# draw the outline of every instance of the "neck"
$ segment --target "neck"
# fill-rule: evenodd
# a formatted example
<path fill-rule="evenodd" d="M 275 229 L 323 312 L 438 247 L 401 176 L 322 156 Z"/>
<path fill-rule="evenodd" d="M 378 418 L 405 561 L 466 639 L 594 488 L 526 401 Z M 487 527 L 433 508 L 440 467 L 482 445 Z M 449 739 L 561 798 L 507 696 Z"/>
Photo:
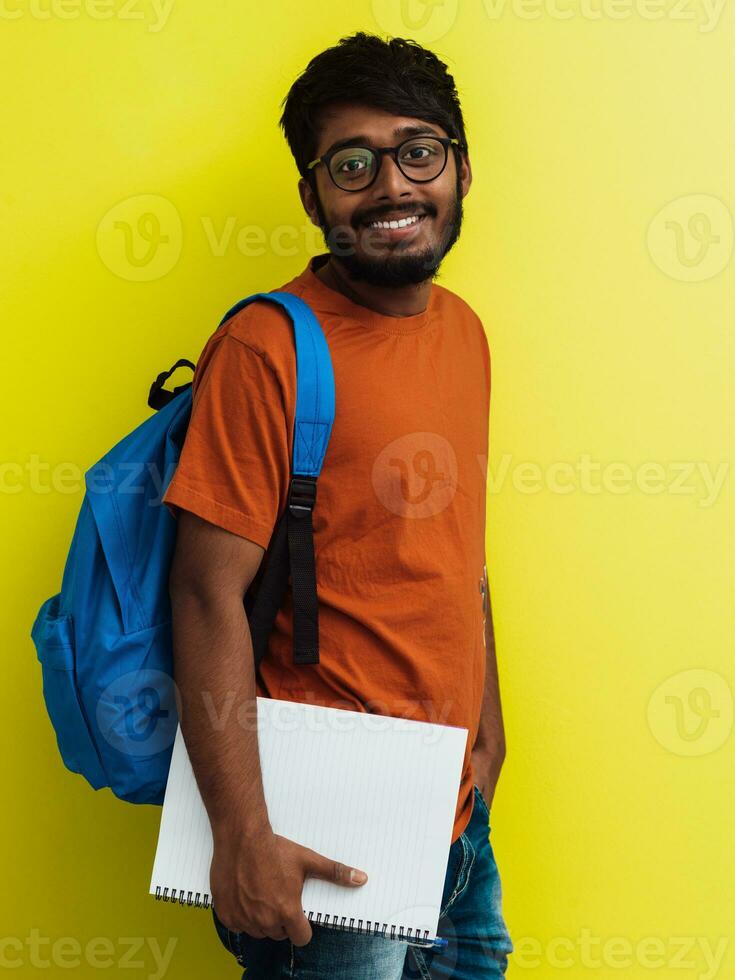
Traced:
<path fill-rule="evenodd" d="M 382 315 L 398 317 L 412 316 L 425 311 L 427 307 L 432 284 L 431 279 L 417 285 L 409 285 L 401 287 L 385 287 L 375 286 L 365 282 L 352 279 L 344 268 L 330 258 L 315 271 L 315 275 L 329 287 L 342 294 L 352 301 Z"/>

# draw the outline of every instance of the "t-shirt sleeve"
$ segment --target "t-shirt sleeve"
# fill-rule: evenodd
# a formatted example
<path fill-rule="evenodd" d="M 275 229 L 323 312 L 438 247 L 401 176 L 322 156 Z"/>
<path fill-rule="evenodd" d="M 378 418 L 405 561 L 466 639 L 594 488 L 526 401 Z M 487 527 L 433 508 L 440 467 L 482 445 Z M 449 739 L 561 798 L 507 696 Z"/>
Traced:
<path fill-rule="evenodd" d="M 289 431 L 281 386 L 274 372 L 261 355 L 234 337 L 227 335 L 218 340 L 205 366 L 193 397 L 192 413 L 178 464 L 162 500 L 175 517 L 180 509 L 185 509 L 214 524 L 267 548 L 277 520 L 285 503 L 290 473 Z"/>
<path fill-rule="evenodd" d="M 484 375 L 486 405 L 489 411 L 491 391 L 491 356 L 488 338 L 481 320 L 476 316 L 479 334 L 479 338 Z"/>

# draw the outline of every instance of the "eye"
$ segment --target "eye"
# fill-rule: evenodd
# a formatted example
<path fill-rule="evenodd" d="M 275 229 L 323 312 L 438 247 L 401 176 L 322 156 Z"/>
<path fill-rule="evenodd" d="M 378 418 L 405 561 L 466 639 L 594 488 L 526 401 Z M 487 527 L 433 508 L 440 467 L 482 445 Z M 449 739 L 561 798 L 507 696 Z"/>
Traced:
<path fill-rule="evenodd" d="M 425 154 L 430 156 L 431 150 L 425 146 L 411 146 L 403 156 L 409 156 L 410 159 L 420 159 Z"/>
<path fill-rule="evenodd" d="M 401 162 L 412 167 L 432 167 L 435 163 L 439 163 L 443 156 L 443 146 L 430 138 L 428 139 L 417 139 L 404 145 L 401 155 Z"/>
<path fill-rule="evenodd" d="M 343 179 L 349 179 L 362 176 L 373 164 L 373 154 L 365 148 L 354 147 L 341 150 L 332 158 L 331 169 L 333 174 Z"/>
<path fill-rule="evenodd" d="M 339 171 L 344 172 L 352 172 L 359 171 L 360 168 L 366 166 L 365 161 L 359 158 L 350 158 L 342 162 L 338 168 Z"/>

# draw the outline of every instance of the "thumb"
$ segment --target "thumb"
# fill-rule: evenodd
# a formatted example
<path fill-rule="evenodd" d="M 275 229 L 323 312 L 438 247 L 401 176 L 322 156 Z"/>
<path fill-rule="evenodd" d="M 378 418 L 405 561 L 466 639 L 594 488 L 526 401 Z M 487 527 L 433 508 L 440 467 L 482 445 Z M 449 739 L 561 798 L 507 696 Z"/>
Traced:
<path fill-rule="evenodd" d="M 339 885 L 351 887 L 360 886 L 368 880 L 365 872 L 326 857 L 308 848 L 302 848 L 304 860 L 304 869 L 307 875 L 329 881 Z"/>

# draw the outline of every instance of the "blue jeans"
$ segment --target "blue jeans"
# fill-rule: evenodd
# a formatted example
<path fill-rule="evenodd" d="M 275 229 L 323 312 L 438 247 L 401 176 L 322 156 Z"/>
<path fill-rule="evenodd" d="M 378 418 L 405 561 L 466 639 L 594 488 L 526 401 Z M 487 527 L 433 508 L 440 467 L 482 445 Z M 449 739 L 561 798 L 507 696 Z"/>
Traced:
<path fill-rule="evenodd" d="M 212 908 L 213 919 L 220 941 L 245 969 L 242 980 L 496 980 L 505 976 L 508 955 L 514 948 L 501 913 L 501 884 L 489 837 L 489 811 L 479 789 L 475 785 L 473 812 L 468 826 L 450 848 L 437 935 L 448 939 L 448 946 L 436 950 L 401 941 L 342 931 L 312 923 L 312 938 L 306 946 L 294 946 L 290 940 L 256 939 L 243 932 L 233 932 L 221 923 Z"/>

